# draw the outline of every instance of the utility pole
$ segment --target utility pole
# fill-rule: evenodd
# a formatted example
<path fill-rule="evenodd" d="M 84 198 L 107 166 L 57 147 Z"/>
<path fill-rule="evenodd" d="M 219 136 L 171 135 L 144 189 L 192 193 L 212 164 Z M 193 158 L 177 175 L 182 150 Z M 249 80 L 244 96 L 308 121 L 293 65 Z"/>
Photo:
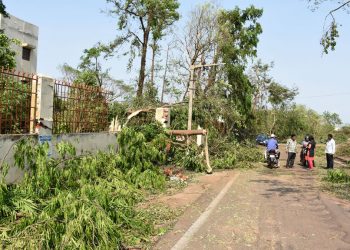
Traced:
<path fill-rule="evenodd" d="M 217 63 L 215 64 L 209 64 L 201 65 L 203 64 L 197 65 L 191 65 L 190 68 L 190 74 L 189 93 L 189 99 L 188 118 L 188 125 L 187 129 L 190 130 L 192 130 L 192 122 L 193 104 L 193 99 L 195 88 L 195 81 L 194 77 L 195 69 L 200 68 L 211 67 L 213 66 L 224 65 L 224 63 Z"/>
<path fill-rule="evenodd" d="M 189 92 L 189 100 L 188 117 L 188 125 L 187 129 L 190 130 L 192 130 L 192 122 L 193 104 L 193 93 L 195 89 L 194 88 L 194 70 L 196 69 L 196 65 L 191 65 L 190 68 L 190 75 Z"/>

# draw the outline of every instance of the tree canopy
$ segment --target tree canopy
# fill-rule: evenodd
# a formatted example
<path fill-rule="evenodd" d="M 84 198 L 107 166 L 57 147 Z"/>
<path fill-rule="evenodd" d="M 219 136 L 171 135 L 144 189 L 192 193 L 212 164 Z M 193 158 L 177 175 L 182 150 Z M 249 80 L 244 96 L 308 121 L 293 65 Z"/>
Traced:
<path fill-rule="evenodd" d="M 175 21 L 179 19 L 179 14 L 177 10 L 179 7 L 179 2 L 175 0 L 107 0 L 108 3 L 112 3 L 113 7 L 110 11 L 110 13 L 116 15 L 118 19 L 118 29 L 125 32 L 122 39 L 118 36 L 117 40 L 130 43 L 130 62 L 131 64 L 137 54 L 140 54 L 140 68 L 138 80 L 137 97 L 141 97 L 143 93 L 144 84 L 146 73 L 146 60 L 150 37 L 152 34 L 155 41 L 159 40 L 163 35 L 166 28 L 172 25 Z"/>

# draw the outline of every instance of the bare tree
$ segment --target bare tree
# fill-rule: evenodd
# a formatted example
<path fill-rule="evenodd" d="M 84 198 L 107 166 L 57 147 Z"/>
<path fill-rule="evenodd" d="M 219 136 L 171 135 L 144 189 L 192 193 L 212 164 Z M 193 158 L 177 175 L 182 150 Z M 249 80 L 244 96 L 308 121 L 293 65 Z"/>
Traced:
<path fill-rule="evenodd" d="M 177 69 L 177 72 L 181 72 L 178 76 L 187 78 L 182 80 L 186 83 L 183 99 L 185 98 L 188 91 L 190 76 L 189 69 L 191 65 L 200 64 L 205 64 L 209 62 L 213 62 L 216 58 L 217 44 L 217 21 L 218 7 L 211 3 L 206 3 L 206 4 L 198 6 L 190 12 L 190 15 L 185 28 L 181 35 L 175 38 L 179 52 L 179 56 L 174 60 L 174 65 Z M 195 75 L 197 83 L 204 81 L 200 81 L 201 77 L 205 72 L 202 70 L 198 70 Z M 198 83 L 197 85 L 198 89 L 200 86 Z"/>

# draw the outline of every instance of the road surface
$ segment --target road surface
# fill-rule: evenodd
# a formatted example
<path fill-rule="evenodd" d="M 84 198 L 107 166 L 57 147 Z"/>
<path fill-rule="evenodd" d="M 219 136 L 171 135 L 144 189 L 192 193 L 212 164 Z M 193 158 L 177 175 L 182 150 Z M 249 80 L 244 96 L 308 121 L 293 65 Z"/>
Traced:
<path fill-rule="evenodd" d="M 291 169 L 281 168 L 277 170 L 271 170 L 263 167 L 258 170 L 228 172 L 205 192 L 191 205 L 186 209 L 184 214 L 170 232 L 160 239 L 154 249 L 252 249 L 350 249 L 350 203 L 320 192 L 317 181 L 317 171 L 306 171 L 298 167 Z"/>

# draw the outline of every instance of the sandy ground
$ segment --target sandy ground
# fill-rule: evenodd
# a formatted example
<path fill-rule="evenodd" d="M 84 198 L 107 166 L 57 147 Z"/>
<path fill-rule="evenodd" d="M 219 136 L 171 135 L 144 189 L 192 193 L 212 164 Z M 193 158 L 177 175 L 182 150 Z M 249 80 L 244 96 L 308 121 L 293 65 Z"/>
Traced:
<path fill-rule="evenodd" d="M 198 222 L 198 218 L 206 212 L 209 204 L 213 201 L 224 188 L 226 184 L 234 179 L 233 183 L 218 204 L 195 232 L 191 235 L 183 249 L 319 249 L 350 249 L 350 202 L 337 199 L 329 195 L 321 193 L 317 185 L 317 171 L 307 171 L 297 166 L 293 169 L 287 169 L 283 168 L 272 170 L 262 166 L 258 170 L 242 171 L 230 171 L 215 173 L 211 175 L 199 177 L 198 181 L 188 187 L 178 194 L 161 198 L 160 201 L 173 207 L 186 208 L 184 214 L 180 217 L 173 230 L 169 232 L 158 241 L 153 249 L 171 249 L 178 241 L 186 236 L 190 227 Z"/>

